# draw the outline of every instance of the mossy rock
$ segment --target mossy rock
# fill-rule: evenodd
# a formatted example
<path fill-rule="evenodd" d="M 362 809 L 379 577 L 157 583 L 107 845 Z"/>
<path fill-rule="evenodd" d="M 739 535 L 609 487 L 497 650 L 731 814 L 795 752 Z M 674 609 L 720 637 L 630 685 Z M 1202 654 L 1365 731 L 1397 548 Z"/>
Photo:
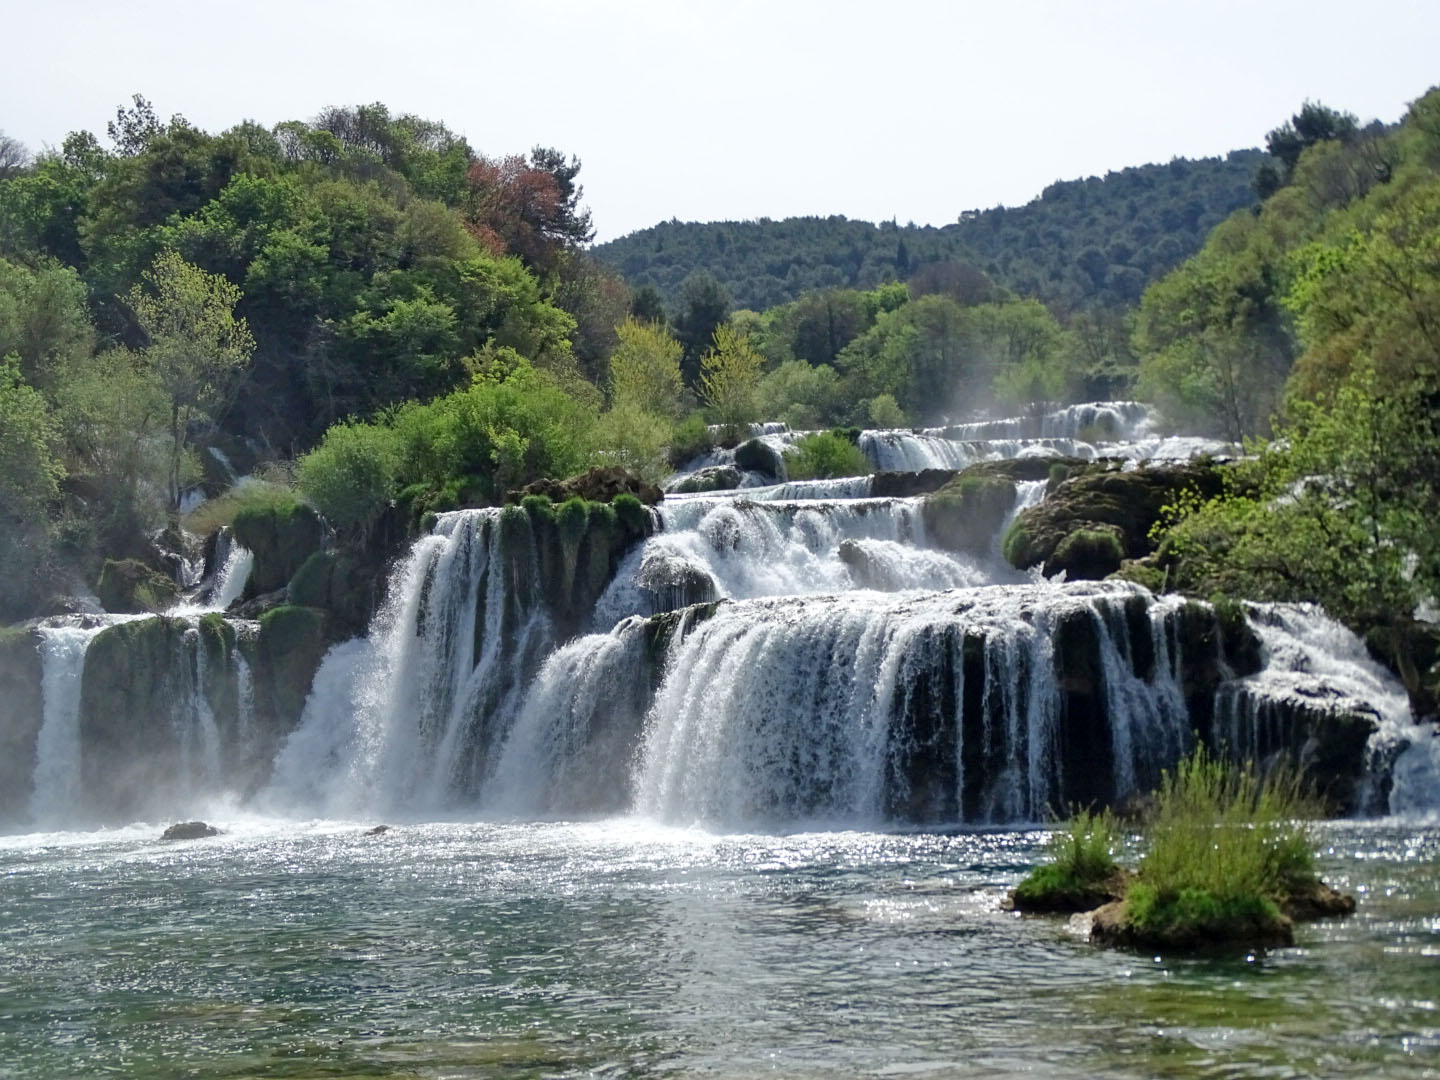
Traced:
<path fill-rule="evenodd" d="M 329 645 L 325 612 L 315 608 L 289 604 L 274 608 L 261 616 L 259 636 L 256 645 L 256 687 L 264 687 L 269 700 L 271 714 L 277 734 L 285 734 L 298 723 L 314 676 Z"/>
<path fill-rule="evenodd" d="M 787 475 L 782 455 L 760 438 L 753 438 L 741 443 L 734 451 L 734 461 L 736 466 L 745 471 L 758 473 L 776 480 L 783 480 Z"/>
<path fill-rule="evenodd" d="M 96 586 L 96 593 L 106 611 L 118 614 L 160 613 L 175 605 L 180 596 L 180 589 L 173 580 L 135 559 L 114 560 L 106 559 Z"/>
<path fill-rule="evenodd" d="M 1075 877 L 1053 863 L 1038 868 L 1026 877 L 1008 896 L 1004 905 L 1007 909 L 1030 914 L 1064 914 L 1091 911 L 1123 898 L 1131 873 L 1117 867 L 1103 877 L 1086 880 Z"/>
<path fill-rule="evenodd" d="M 1123 540 L 1119 528 L 1107 525 L 1074 529 L 1059 543 L 1043 565 L 1043 572 L 1049 577 L 1065 571 L 1068 580 L 1100 580 L 1119 570 L 1124 560 Z"/>
<path fill-rule="evenodd" d="M 380 576 L 383 572 L 348 551 L 316 551 L 304 562 L 288 584 L 287 600 L 289 604 L 324 610 L 328 615 L 327 625 L 333 637 L 350 637 L 364 634 L 376 603 Z"/>
<path fill-rule="evenodd" d="M 1167 570 L 1157 565 L 1153 556 L 1142 559 L 1129 559 L 1123 560 L 1120 568 L 1111 575 L 1113 578 L 1130 581 L 1140 585 L 1152 592 L 1158 594 L 1165 592 L 1169 584 Z"/>
<path fill-rule="evenodd" d="M 1095 943 L 1147 951 L 1210 952 L 1233 952 L 1259 948 L 1283 947 L 1294 945 L 1293 920 L 1268 898 L 1256 897 L 1222 903 L 1197 890 L 1186 890 L 1177 897 L 1163 899 L 1156 913 L 1142 922 L 1133 917 L 1130 899 L 1111 902 L 1094 912 L 1090 936 Z"/>
<path fill-rule="evenodd" d="M 1415 716 L 1434 717 L 1440 707 L 1440 626 L 1404 617 L 1397 617 L 1386 623 L 1368 628 L 1364 635 L 1364 641 L 1371 654 L 1394 673 L 1405 685 Z"/>
<path fill-rule="evenodd" d="M 928 469 L 915 472 L 877 472 L 871 478 L 870 496 L 875 497 L 906 498 L 929 494 L 938 491 L 960 475 L 960 470 L 946 469 Z"/>
<path fill-rule="evenodd" d="M 672 491 L 683 494 L 700 493 L 738 489 L 744 479 L 738 469 L 728 465 L 704 467 L 687 476 L 673 486 Z"/>
<path fill-rule="evenodd" d="M 287 505 L 242 508 L 235 516 L 232 527 L 235 540 L 254 554 L 254 560 L 245 595 L 249 598 L 284 588 L 310 556 L 321 549 L 324 537 L 324 525 L 319 515 L 310 506 L 298 502 Z"/>
<path fill-rule="evenodd" d="M 1019 513 L 1004 545 L 1006 558 L 1020 570 L 1049 562 L 1065 539 L 1078 530 L 1095 531 L 1105 529 L 1115 532 L 1123 558 L 1141 559 L 1155 550 L 1149 534 L 1165 508 L 1185 492 L 1194 492 L 1206 499 L 1220 494 L 1224 486 L 1223 467 L 1204 458 L 1182 464 L 1150 466 L 1128 471 L 1110 468 L 1073 475 L 1048 488 L 1044 501 Z"/>
<path fill-rule="evenodd" d="M 610 502 L 622 495 L 630 495 L 646 506 L 658 504 L 663 498 L 663 492 L 655 485 L 619 466 L 605 466 L 594 468 L 563 480 L 545 479 L 538 480 L 517 491 L 508 491 L 505 501 L 509 503 L 522 503 L 527 496 L 541 495 L 558 505 L 577 497 L 588 502 Z"/>
<path fill-rule="evenodd" d="M 41 635 L 36 631 L 23 628 L 0 628 L 0 701 L 4 701 L 3 720 L 0 724 L 0 821 L 16 821 L 25 814 L 31 793 L 36 741 L 43 717 Z"/>
<path fill-rule="evenodd" d="M 938 545 L 949 550 L 982 554 L 988 550 L 999 528 L 1014 507 L 1017 495 L 1014 481 L 1000 476 L 967 470 L 939 490 L 926 497 L 922 505 L 922 516 L 928 538 Z"/>

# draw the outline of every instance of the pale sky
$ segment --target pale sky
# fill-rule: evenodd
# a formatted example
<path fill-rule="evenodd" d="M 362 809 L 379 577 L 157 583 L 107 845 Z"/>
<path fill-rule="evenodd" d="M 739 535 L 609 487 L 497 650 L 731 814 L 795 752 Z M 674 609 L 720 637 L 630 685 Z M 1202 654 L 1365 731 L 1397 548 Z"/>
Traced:
<path fill-rule="evenodd" d="M 1178 156 L 1206 156 L 1255 145 L 1310 97 L 1369 119 L 1398 120 L 1406 104 L 1440 80 L 1440 1 L 1352 0 L 973 2 L 802 0 L 666 3 L 659 0 L 551 0 L 545 4 L 272 0 L 222 4 L 193 0 L 0 0 L 0 129 L 37 150 L 82 127 L 101 136 L 117 105 L 142 92 L 164 118 L 177 111 L 205 130 L 219 131 L 247 117 L 265 123 L 312 118 L 323 106 L 383 101 L 392 109 L 443 121 L 492 157 L 548 144 L 582 158 L 581 178 L 601 241 L 671 218 L 701 221 L 814 214 L 946 225 L 966 209 L 1026 203 L 1050 183 Z"/>

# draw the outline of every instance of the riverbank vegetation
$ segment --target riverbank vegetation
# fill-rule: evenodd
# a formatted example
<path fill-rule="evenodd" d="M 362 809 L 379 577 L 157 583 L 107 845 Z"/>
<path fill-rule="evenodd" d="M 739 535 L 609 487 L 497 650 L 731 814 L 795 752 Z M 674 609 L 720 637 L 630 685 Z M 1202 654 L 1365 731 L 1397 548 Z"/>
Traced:
<path fill-rule="evenodd" d="M 1313 841 L 1305 821 L 1320 816 L 1324 809 L 1283 762 L 1263 774 L 1252 765 L 1222 761 L 1202 746 L 1164 775 L 1159 788 L 1146 801 L 1138 832 L 1141 855 L 1135 872 L 1121 871 L 1112 858 L 1120 843 L 1113 818 L 1078 811 L 1051 841 L 1052 861 L 1029 874 L 1011 894 L 1016 909 L 1035 912 L 1096 910 L 1093 933 L 1096 940 L 1140 947 L 1281 944 L 1291 941 L 1293 919 L 1347 913 L 1355 902 L 1325 887 L 1316 877 Z"/>
<path fill-rule="evenodd" d="M 1247 152 L 1217 162 L 1158 165 L 1050 188 L 1030 207 L 968 216 L 950 239 L 865 225 L 894 250 L 853 276 L 784 274 L 796 287 L 752 293 L 703 270 L 657 289 L 658 250 L 628 282 L 586 247 L 593 234 L 575 159 L 543 146 L 525 155 L 487 156 L 439 123 L 373 106 L 328 109 L 312 119 L 208 133 L 136 96 L 98 136 L 78 131 L 34 158 L 17 150 L 0 179 L 0 554 L 10 568 L 0 589 L 0 618 L 15 620 L 63 607 L 63 596 L 92 588 L 104 559 L 155 561 L 152 537 L 203 494 L 216 495 L 255 467 L 317 507 L 344 538 L 363 543 L 392 505 L 417 524 L 431 511 L 497 500 L 537 479 L 617 464 L 652 482 L 762 418 L 817 432 L 791 453 L 792 476 L 837 476 L 866 471 L 850 430 L 955 421 L 983 409 L 1033 416 L 1060 402 L 1140 392 L 1185 429 L 1235 438 L 1273 436 L 1221 498 L 1177 500 L 1158 535 L 1161 580 L 1188 591 L 1319 601 L 1356 626 L 1435 597 L 1440 555 L 1425 522 L 1435 494 L 1440 205 L 1440 95 L 1431 92 L 1390 129 L 1311 103 L 1269 136 L 1270 157 Z M 671 225 L 631 239 L 663 246 Z M 718 245 L 746 262 L 738 233 Z"/>

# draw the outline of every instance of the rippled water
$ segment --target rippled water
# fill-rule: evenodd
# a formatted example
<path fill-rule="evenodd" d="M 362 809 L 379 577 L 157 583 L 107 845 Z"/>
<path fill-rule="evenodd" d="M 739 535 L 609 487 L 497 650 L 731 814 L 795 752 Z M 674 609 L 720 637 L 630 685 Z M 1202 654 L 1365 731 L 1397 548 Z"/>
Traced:
<path fill-rule="evenodd" d="M 297 1076 L 1006 1076 L 1010 1075 L 1171 1077 L 1436 1076 L 1440 1066 L 1440 829 L 1399 823 L 1327 824 L 1318 831 L 1326 877 L 1360 897 L 1355 918 L 1300 928 L 1299 947 L 1252 958 L 1181 960 L 1095 950 L 1057 921 L 1002 914 L 998 900 L 1041 855 L 1041 832 L 716 836 L 621 820 L 594 824 L 442 824 L 405 826 L 371 837 L 360 824 L 235 821 L 222 838 L 165 844 L 154 829 L 0 838 L 0 1076 Z"/>

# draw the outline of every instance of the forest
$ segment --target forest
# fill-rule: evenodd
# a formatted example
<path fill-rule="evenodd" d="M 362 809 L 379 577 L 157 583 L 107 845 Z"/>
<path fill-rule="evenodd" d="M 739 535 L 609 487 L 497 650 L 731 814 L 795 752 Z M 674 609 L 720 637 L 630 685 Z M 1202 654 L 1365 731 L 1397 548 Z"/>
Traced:
<path fill-rule="evenodd" d="M 815 476 L 861 468 L 841 447 L 846 429 L 936 424 L 992 412 L 1037 413 L 1057 403 L 1132 394 L 1158 405 L 1175 429 L 1244 442 L 1248 453 L 1220 497 L 1176 503 L 1163 526 L 1153 584 L 1208 595 L 1317 600 L 1356 626 L 1440 600 L 1440 548 L 1432 524 L 1440 466 L 1440 91 L 1430 91 L 1389 127 L 1310 102 L 1268 135 L 1266 152 L 1152 166 L 1051 186 L 1029 206 L 970 214 L 941 230 L 819 219 L 696 226 L 669 223 L 595 249 L 576 159 L 549 147 L 490 158 L 437 122 L 369 106 L 332 108 L 309 120 L 207 133 L 137 96 L 97 135 L 80 131 L 40 154 L 0 137 L 0 618 L 11 622 L 64 609 L 64 598 L 92 588 L 106 560 L 152 558 L 154 536 L 241 473 L 258 477 L 202 518 L 211 530 L 247 501 L 312 503 L 342 540 L 364 544 L 391 513 L 416 526 L 428 512 L 498 502 L 530 481 L 618 464 L 653 482 L 709 446 L 713 429 L 767 419 L 840 432 L 799 465 Z"/>

